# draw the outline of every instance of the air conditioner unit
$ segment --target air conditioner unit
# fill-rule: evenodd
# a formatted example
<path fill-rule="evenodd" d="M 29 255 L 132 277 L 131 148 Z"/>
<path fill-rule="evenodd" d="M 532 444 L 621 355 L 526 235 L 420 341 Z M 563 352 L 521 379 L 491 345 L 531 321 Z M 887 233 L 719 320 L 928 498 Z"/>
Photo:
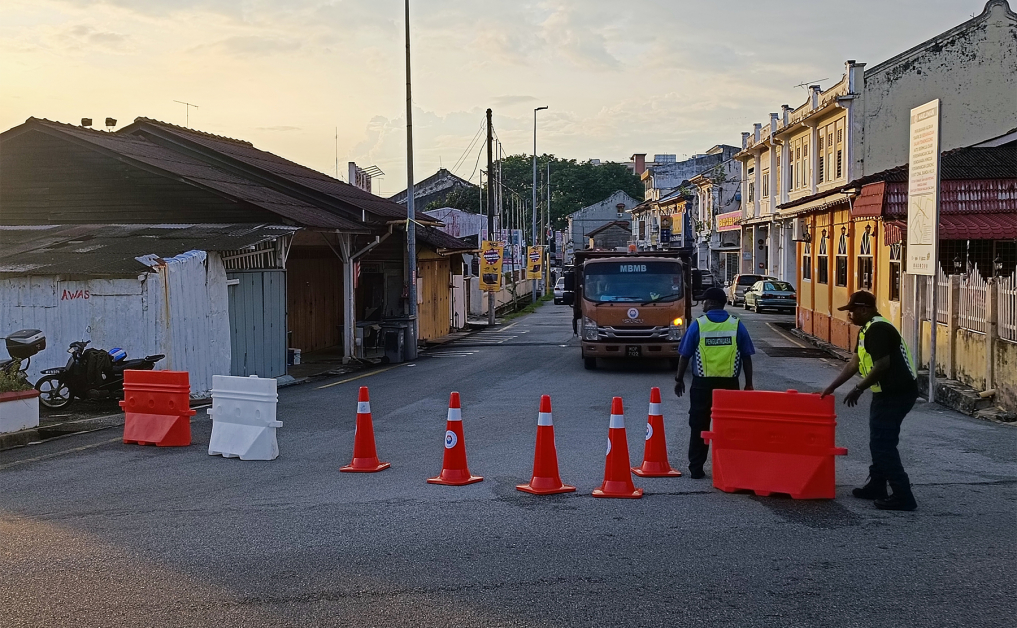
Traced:
<path fill-rule="evenodd" d="M 805 242 L 810 240 L 807 223 L 803 217 L 797 217 L 793 219 L 793 227 L 792 232 L 794 241 Z"/>

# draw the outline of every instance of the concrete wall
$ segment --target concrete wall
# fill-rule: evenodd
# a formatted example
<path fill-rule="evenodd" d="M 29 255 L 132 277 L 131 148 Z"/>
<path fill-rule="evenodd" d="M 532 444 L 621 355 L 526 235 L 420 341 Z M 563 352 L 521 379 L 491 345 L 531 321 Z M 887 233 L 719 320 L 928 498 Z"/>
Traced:
<path fill-rule="evenodd" d="M 953 367 L 955 379 L 979 391 L 986 389 L 986 334 L 963 329 L 957 329 L 954 338 L 954 354 Z M 997 339 L 993 344 L 993 377 L 992 388 L 996 390 L 995 404 L 1009 410 L 1017 409 L 1017 343 Z M 937 326 L 937 377 L 948 377 L 950 340 L 947 326 L 941 323 Z M 922 348 L 920 360 L 920 368 L 928 368 L 931 328 L 929 321 L 922 321 Z"/>
<path fill-rule="evenodd" d="M 569 225 L 569 231 L 566 235 L 571 241 L 575 250 L 580 250 L 586 247 L 588 242 L 587 234 L 601 226 L 619 220 L 624 220 L 628 214 L 623 213 L 619 217 L 619 212 L 629 211 L 641 202 L 619 190 L 604 200 L 581 209 L 571 214 L 567 218 Z M 618 209 L 617 204 L 625 205 L 622 209 Z"/>
<path fill-rule="evenodd" d="M 865 136 L 864 141 L 864 170 L 867 175 L 908 162 L 909 110 L 936 98 L 942 99 L 942 124 L 941 147 L 943 151 L 974 144 L 1013 129 L 1017 113 L 1017 17 L 1004 0 L 991 0 L 980 15 L 918 46 L 867 70 L 864 79 Z"/>

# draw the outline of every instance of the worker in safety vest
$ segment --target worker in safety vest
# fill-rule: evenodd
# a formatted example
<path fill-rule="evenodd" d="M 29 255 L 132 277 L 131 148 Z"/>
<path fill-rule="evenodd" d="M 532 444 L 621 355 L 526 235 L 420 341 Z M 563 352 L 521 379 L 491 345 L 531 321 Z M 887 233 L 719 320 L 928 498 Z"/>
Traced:
<path fill-rule="evenodd" d="M 689 471 L 693 480 L 705 477 L 703 469 L 708 453 L 708 446 L 700 434 L 710 429 L 713 389 L 739 390 L 739 372 L 744 369 L 745 377 L 745 390 L 753 390 L 751 355 L 755 354 L 752 342 L 745 325 L 724 310 L 727 297 L 721 288 L 709 288 L 703 295 L 703 315 L 691 323 L 679 346 L 680 358 L 674 391 L 679 398 L 685 393 L 684 377 L 690 361 L 694 361 L 692 382 L 689 391 L 690 398 L 689 423 L 691 430 L 689 448 Z"/>
<path fill-rule="evenodd" d="M 838 310 L 847 311 L 850 322 L 861 327 L 858 334 L 856 354 L 830 385 L 820 394 L 824 397 L 831 394 L 841 385 L 858 373 L 863 378 L 844 399 L 847 406 L 855 406 L 866 387 L 873 391 L 869 412 L 870 448 L 872 460 L 867 483 L 863 487 L 853 489 L 852 494 L 857 498 L 874 500 L 875 507 L 885 510 L 913 510 L 917 507 L 908 476 L 903 468 L 897 447 L 902 421 L 912 408 L 918 397 L 917 376 L 909 349 L 894 325 L 878 313 L 874 296 L 870 292 L 859 291 L 852 294 L 847 304 Z M 888 494 L 887 484 L 893 495 Z"/>

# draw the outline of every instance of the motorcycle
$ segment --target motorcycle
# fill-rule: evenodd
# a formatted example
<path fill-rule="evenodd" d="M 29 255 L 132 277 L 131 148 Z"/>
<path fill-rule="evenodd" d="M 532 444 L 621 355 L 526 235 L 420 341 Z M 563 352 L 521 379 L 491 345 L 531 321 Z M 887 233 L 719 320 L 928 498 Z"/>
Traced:
<path fill-rule="evenodd" d="M 86 399 L 123 398 L 124 370 L 153 370 L 156 363 L 166 357 L 161 354 L 152 355 L 139 359 L 127 360 L 127 352 L 117 347 L 107 352 L 86 348 L 90 341 L 71 342 L 67 352 L 71 354 L 65 367 L 45 369 L 35 387 L 40 393 L 40 404 L 51 409 L 64 408 L 75 399 Z"/>
<path fill-rule="evenodd" d="M 46 348 L 46 339 L 42 331 L 33 329 L 24 329 L 13 333 L 4 339 L 10 359 L 0 361 L 0 372 L 5 378 L 21 383 L 25 388 L 30 386 L 27 373 L 32 357 Z"/>

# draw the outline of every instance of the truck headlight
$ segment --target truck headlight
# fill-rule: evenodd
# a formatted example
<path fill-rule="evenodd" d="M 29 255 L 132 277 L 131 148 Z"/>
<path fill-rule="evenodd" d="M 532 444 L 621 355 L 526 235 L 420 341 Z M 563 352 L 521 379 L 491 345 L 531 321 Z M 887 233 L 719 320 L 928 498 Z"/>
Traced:
<path fill-rule="evenodd" d="M 598 331 L 596 322 L 584 316 L 583 321 L 583 339 L 589 341 L 594 341 L 598 340 Z"/>
<path fill-rule="evenodd" d="M 681 340 L 684 330 L 684 322 L 683 318 L 679 317 L 671 321 L 668 332 L 668 341 L 677 341 Z"/>

